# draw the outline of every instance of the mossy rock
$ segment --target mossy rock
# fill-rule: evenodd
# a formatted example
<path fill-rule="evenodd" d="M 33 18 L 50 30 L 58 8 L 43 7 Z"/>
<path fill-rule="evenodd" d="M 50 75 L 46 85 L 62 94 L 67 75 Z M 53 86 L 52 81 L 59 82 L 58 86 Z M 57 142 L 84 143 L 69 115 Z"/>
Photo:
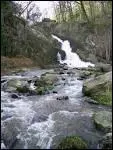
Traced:
<path fill-rule="evenodd" d="M 38 95 L 42 95 L 47 93 L 48 91 L 53 89 L 55 87 L 51 85 L 47 85 L 49 86 L 38 87 L 36 90 L 36 92 Z"/>
<path fill-rule="evenodd" d="M 46 90 L 46 88 L 44 87 L 39 87 L 41 88 L 37 88 L 36 91 L 38 95 L 42 95 L 45 94 Z"/>
<path fill-rule="evenodd" d="M 16 90 L 20 93 L 28 93 L 29 92 L 29 88 L 25 86 L 21 87 L 17 87 L 17 89 Z"/>
<path fill-rule="evenodd" d="M 111 105 L 112 103 L 112 72 L 110 72 L 103 75 L 100 75 L 97 77 L 92 78 L 85 81 L 83 85 L 83 91 L 84 95 L 88 96 L 95 100 L 101 104 L 107 105 Z"/>
<path fill-rule="evenodd" d="M 45 74 L 43 74 L 39 80 L 38 78 L 35 82 L 35 86 L 37 86 L 37 91 L 40 93 L 39 91 L 45 91 L 53 89 L 53 87 L 54 83 L 58 80 L 56 75 L 55 74 L 47 73 Z"/>
<path fill-rule="evenodd" d="M 51 90 L 55 87 L 52 85 L 48 85 L 47 88 L 49 90 Z"/>
<path fill-rule="evenodd" d="M 91 97 L 101 104 L 107 105 L 110 106 L 112 105 L 112 91 L 107 90 L 104 92 L 100 92 L 102 93 L 98 92 L 99 93 L 94 95 Z"/>
<path fill-rule="evenodd" d="M 26 79 L 12 79 L 7 82 L 7 87 L 16 87 L 14 88 L 20 87 L 25 84 L 27 83 Z"/>
<path fill-rule="evenodd" d="M 87 149 L 87 143 L 86 145 L 85 141 L 83 141 L 80 137 L 76 136 L 69 136 L 71 137 L 67 137 L 62 140 L 58 147 L 58 149 Z"/>
<path fill-rule="evenodd" d="M 35 82 L 35 86 L 41 87 L 47 84 L 46 83 L 43 79 L 37 79 Z"/>
<path fill-rule="evenodd" d="M 46 73 L 45 76 L 43 76 L 42 75 L 41 80 L 46 81 L 44 82 L 48 85 L 51 85 L 58 81 L 57 75 L 55 74 L 50 73 Z"/>

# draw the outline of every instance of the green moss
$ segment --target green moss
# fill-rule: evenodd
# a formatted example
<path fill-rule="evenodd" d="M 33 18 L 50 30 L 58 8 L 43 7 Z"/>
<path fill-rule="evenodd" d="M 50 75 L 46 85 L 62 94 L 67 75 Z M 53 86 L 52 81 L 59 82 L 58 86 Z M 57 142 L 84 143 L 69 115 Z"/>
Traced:
<path fill-rule="evenodd" d="M 37 93 L 37 94 L 41 95 L 45 94 L 46 88 L 44 87 L 40 87 L 36 89 Z"/>
<path fill-rule="evenodd" d="M 41 87 L 45 85 L 46 85 L 46 83 L 43 79 L 39 79 L 35 82 L 35 86 Z"/>
<path fill-rule="evenodd" d="M 75 149 L 73 148 L 78 149 L 87 149 L 87 145 L 80 137 L 74 136 L 69 136 L 71 137 L 67 137 L 62 140 L 58 147 L 58 149 Z"/>
<path fill-rule="evenodd" d="M 37 94 L 42 95 L 46 93 L 48 91 L 53 89 L 55 87 L 51 85 L 46 86 L 48 85 L 42 87 L 38 87 L 37 90 L 36 88 Z"/>
<path fill-rule="evenodd" d="M 29 88 L 28 88 L 25 86 L 21 87 L 17 87 L 17 89 L 16 90 L 20 93 L 25 93 L 29 92 Z"/>
<path fill-rule="evenodd" d="M 111 106 L 112 104 L 112 85 L 109 83 L 107 83 L 103 85 L 99 85 L 99 87 L 95 87 L 95 88 L 89 90 L 87 87 L 88 86 L 83 86 L 83 92 L 85 95 L 90 97 L 95 100 L 100 104 Z"/>
<path fill-rule="evenodd" d="M 55 87 L 52 85 L 48 85 L 47 88 L 49 90 L 51 90 Z"/>
<path fill-rule="evenodd" d="M 100 104 L 109 105 L 111 106 L 112 104 L 112 91 L 108 91 L 108 90 L 105 92 L 96 94 L 93 96 L 92 94 L 92 98 L 99 102 Z"/>

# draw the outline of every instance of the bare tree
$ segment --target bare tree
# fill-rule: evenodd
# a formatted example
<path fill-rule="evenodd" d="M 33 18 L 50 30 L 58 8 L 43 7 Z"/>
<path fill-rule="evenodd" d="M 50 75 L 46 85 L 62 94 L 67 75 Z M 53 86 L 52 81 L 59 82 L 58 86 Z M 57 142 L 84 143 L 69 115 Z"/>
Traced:
<path fill-rule="evenodd" d="M 19 12 L 19 16 L 21 16 L 29 6 L 33 1 L 29 1 L 27 5 L 23 8 L 21 12 Z"/>
<path fill-rule="evenodd" d="M 71 1 L 66 1 L 67 5 L 67 9 L 69 13 L 70 19 L 74 18 L 73 17 L 73 13 Z"/>
<path fill-rule="evenodd" d="M 84 6 L 83 1 L 80 1 L 81 7 L 83 14 L 84 19 L 86 19 L 89 23 L 89 19 Z"/>

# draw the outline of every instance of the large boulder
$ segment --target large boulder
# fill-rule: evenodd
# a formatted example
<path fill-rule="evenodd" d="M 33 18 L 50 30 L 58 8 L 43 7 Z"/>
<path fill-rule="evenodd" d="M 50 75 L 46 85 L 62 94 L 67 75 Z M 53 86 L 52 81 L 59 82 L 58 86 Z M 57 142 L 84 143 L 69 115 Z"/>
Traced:
<path fill-rule="evenodd" d="M 42 76 L 41 77 L 41 78 L 37 80 L 36 79 L 35 85 L 38 86 L 51 85 L 52 85 L 58 81 L 58 78 L 56 74 L 46 73 Z"/>
<path fill-rule="evenodd" d="M 95 113 L 93 117 L 94 118 L 94 122 L 97 128 L 104 131 L 105 132 L 110 132 L 112 128 L 112 113 L 108 111 L 102 111 Z"/>
<path fill-rule="evenodd" d="M 9 80 L 5 85 L 4 83 L 4 90 L 9 92 L 14 91 L 19 87 L 22 87 L 28 84 L 27 81 L 27 79 L 13 79 Z"/>
<path fill-rule="evenodd" d="M 84 95 L 88 96 L 97 101 L 101 104 L 110 105 L 112 104 L 112 71 L 107 73 L 106 73 L 103 75 L 102 75 L 88 79 L 84 81 L 83 87 L 83 91 Z"/>
<path fill-rule="evenodd" d="M 58 78 L 56 74 L 50 73 L 46 73 L 42 75 L 41 78 L 36 80 L 34 85 L 37 87 L 35 91 L 36 91 L 36 93 L 40 95 L 44 94 L 48 94 L 50 90 L 52 90 L 54 88 L 54 84 L 58 81 Z"/>

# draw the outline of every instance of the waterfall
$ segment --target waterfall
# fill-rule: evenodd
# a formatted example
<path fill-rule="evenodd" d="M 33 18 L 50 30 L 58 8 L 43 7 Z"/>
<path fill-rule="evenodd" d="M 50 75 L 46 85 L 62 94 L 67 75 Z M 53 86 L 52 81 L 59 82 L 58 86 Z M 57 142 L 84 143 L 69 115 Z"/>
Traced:
<path fill-rule="evenodd" d="M 66 56 L 65 60 L 62 60 L 61 57 L 60 53 L 58 51 L 57 57 L 58 61 L 62 64 L 65 64 L 63 63 L 67 64 L 67 66 L 72 68 L 77 67 L 83 68 L 86 67 L 90 66 L 94 67 L 95 65 L 89 62 L 85 62 L 81 60 L 79 56 L 75 53 L 72 52 L 72 49 L 70 45 L 70 42 L 67 40 L 64 41 L 57 37 L 58 36 L 52 35 L 53 38 L 57 40 L 62 44 L 61 48 L 64 52 L 65 50 Z"/>

